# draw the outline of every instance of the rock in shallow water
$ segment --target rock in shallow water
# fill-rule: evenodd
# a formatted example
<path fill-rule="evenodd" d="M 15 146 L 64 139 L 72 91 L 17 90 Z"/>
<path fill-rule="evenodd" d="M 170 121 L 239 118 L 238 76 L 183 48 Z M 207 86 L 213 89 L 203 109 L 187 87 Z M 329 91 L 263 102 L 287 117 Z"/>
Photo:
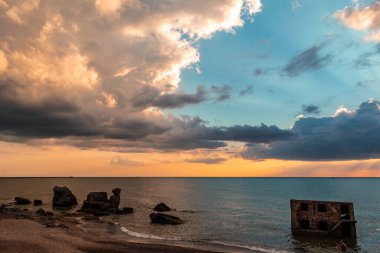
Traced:
<path fill-rule="evenodd" d="M 160 203 L 156 205 L 154 209 L 154 211 L 161 212 L 171 211 L 171 208 L 164 203 Z"/>
<path fill-rule="evenodd" d="M 78 204 L 77 200 L 74 194 L 65 186 L 63 187 L 55 186 L 53 190 L 54 192 L 53 203 L 53 207 L 65 208 L 69 208 L 74 206 Z"/>
<path fill-rule="evenodd" d="M 42 205 L 43 201 L 42 203 L 42 200 L 37 199 L 33 201 L 33 205 L 38 206 Z"/>
<path fill-rule="evenodd" d="M 81 209 L 80 210 L 84 212 L 104 211 L 109 209 L 109 206 L 107 192 L 90 192 L 87 196 L 86 200 L 84 201 Z"/>
<path fill-rule="evenodd" d="M 161 224 L 166 225 L 166 224 L 171 225 L 178 225 L 182 223 L 182 220 L 178 217 L 170 215 L 159 213 L 151 213 L 150 215 L 151 223 Z"/>
<path fill-rule="evenodd" d="M 15 197 L 15 201 L 17 205 L 26 205 L 31 203 L 32 202 L 28 199 L 20 197 Z"/>
<path fill-rule="evenodd" d="M 117 210 L 118 210 L 120 202 L 120 197 L 121 189 L 119 188 L 114 188 L 112 191 L 113 195 L 110 197 L 109 202 L 110 208 Z"/>
<path fill-rule="evenodd" d="M 119 210 L 118 208 L 120 203 L 120 195 L 121 189 L 119 188 L 114 188 L 112 191 L 113 195 L 108 200 L 107 193 L 105 192 L 90 192 L 87 196 L 86 200 L 84 201 L 82 206 L 80 210 L 77 211 L 81 212 L 92 213 L 94 214 L 97 213 L 100 215 L 105 215 L 110 213 L 121 214 L 123 213 L 123 210 Z"/>

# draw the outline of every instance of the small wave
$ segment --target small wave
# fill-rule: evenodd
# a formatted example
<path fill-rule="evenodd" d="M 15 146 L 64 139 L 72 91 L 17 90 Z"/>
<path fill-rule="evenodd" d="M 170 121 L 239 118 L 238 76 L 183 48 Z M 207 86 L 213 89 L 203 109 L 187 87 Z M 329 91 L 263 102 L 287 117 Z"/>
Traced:
<path fill-rule="evenodd" d="M 165 240 L 176 240 L 178 239 L 173 239 L 160 237 L 158 236 L 152 235 L 136 232 L 133 231 L 126 228 L 122 226 L 120 228 L 122 232 L 126 233 L 131 236 L 141 238 L 148 239 Z"/>
<path fill-rule="evenodd" d="M 244 246 L 235 244 L 231 244 L 217 241 L 205 241 L 199 240 L 201 241 L 191 241 L 194 242 L 204 242 L 216 245 L 226 246 L 230 247 L 246 249 L 254 251 L 257 251 L 265 253 L 291 253 L 291 252 L 283 250 L 267 248 L 262 247 L 258 246 Z M 166 238 L 158 236 L 141 233 L 132 231 L 122 226 L 121 227 L 121 231 L 128 234 L 128 235 L 139 238 L 150 239 L 160 240 L 173 241 L 181 241 L 181 239 L 175 238 Z M 182 240 L 185 241 L 187 240 Z"/>
<path fill-rule="evenodd" d="M 238 248 L 249 249 L 247 250 L 257 251 L 265 253 L 291 253 L 291 252 L 284 250 L 269 248 L 267 248 L 259 246 L 245 246 L 241 245 L 233 244 L 217 241 L 211 241 L 211 243 L 217 244 L 225 246 L 233 247 Z"/>

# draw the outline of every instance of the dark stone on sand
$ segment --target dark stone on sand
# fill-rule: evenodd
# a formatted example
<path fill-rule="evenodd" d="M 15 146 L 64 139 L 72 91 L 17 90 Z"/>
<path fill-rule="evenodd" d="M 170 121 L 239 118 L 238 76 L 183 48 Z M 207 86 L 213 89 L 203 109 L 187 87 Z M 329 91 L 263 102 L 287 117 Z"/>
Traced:
<path fill-rule="evenodd" d="M 181 219 L 178 217 L 170 215 L 159 213 L 151 213 L 150 215 L 151 223 L 154 223 L 166 225 L 166 224 L 171 225 L 177 225 L 182 223 Z"/>
<path fill-rule="evenodd" d="M 130 207 L 123 207 L 123 208 L 118 210 L 117 213 L 118 214 L 130 214 L 134 212 L 134 209 Z"/>
<path fill-rule="evenodd" d="M 32 202 L 28 199 L 20 197 L 15 197 L 15 201 L 17 205 L 26 205 L 31 203 Z"/>
<path fill-rule="evenodd" d="M 5 209 L 5 205 L 3 204 L 1 204 L 0 209 L 0 213 L 3 213 Z"/>
<path fill-rule="evenodd" d="M 65 186 L 63 187 L 55 186 L 53 190 L 54 192 L 53 203 L 53 207 L 64 208 L 69 208 L 74 206 L 78 204 L 77 201 L 77 200 L 73 193 Z"/>
<path fill-rule="evenodd" d="M 154 211 L 161 212 L 171 211 L 171 208 L 164 203 L 160 203 L 156 205 L 154 209 Z"/>
<path fill-rule="evenodd" d="M 33 201 L 33 204 L 34 206 L 38 206 L 42 205 L 43 201 L 42 203 L 42 200 L 36 199 Z"/>
<path fill-rule="evenodd" d="M 46 216 L 47 215 L 45 211 L 43 210 L 45 209 L 39 208 L 36 212 L 37 215 L 40 216 Z"/>

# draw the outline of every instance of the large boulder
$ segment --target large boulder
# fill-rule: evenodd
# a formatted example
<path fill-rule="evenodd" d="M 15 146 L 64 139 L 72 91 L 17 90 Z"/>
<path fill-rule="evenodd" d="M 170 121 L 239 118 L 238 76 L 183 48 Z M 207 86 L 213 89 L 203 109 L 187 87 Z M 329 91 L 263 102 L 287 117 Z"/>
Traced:
<path fill-rule="evenodd" d="M 55 186 L 53 190 L 54 192 L 53 203 L 53 207 L 64 208 L 69 208 L 74 206 L 78 204 L 77 200 L 74 194 L 65 186 L 63 187 Z"/>
<path fill-rule="evenodd" d="M 182 223 L 182 220 L 178 217 L 161 213 L 151 213 L 150 215 L 151 223 L 161 224 L 166 225 L 166 224 L 171 225 L 177 225 Z"/>
<path fill-rule="evenodd" d="M 31 203 L 32 202 L 28 199 L 20 197 L 15 197 L 15 201 L 17 205 L 26 205 Z"/>
<path fill-rule="evenodd" d="M 154 211 L 161 212 L 171 211 L 171 208 L 164 203 L 160 203 L 158 204 L 154 207 Z"/>
<path fill-rule="evenodd" d="M 97 211 L 105 211 L 109 209 L 110 205 L 108 201 L 108 197 L 106 192 L 90 192 L 87 196 L 86 200 L 83 203 L 82 208 L 79 210 L 85 212 L 89 212 L 91 213 Z"/>
<path fill-rule="evenodd" d="M 112 191 L 113 195 L 110 197 L 109 202 L 110 209 L 118 210 L 120 202 L 120 197 L 121 189 L 119 188 L 114 188 Z"/>

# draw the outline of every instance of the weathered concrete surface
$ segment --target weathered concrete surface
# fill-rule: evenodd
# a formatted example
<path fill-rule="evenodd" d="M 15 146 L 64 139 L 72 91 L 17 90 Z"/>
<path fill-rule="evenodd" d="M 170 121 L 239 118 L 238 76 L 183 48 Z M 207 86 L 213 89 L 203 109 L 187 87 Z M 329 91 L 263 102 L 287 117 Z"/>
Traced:
<path fill-rule="evenodd" d="M 291 211 L 291 227 L 293 235 L 301 235 L 320 236 L 337 237 L 356 238 L 356 231 L 353 204 L 349 202 L 315 201 L 311 200 L 293 200 L 290 201 Z"/>

